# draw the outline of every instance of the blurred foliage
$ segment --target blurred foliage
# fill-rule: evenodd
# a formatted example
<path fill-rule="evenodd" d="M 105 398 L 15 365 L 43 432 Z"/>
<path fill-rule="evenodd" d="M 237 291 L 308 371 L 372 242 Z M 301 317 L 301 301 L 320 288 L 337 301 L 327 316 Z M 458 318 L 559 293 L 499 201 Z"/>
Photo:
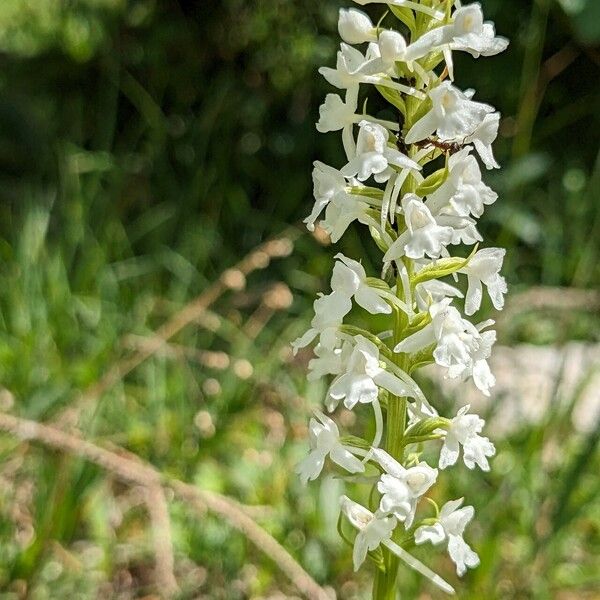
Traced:
<path fill-rule="evenodd" d="M 126 355 L 249 250 L 307 214 L 311 204 L 311 160 L 341 164 L 339 138 L 317 135 L 313 126 L 326 85 L 316 74 L 317 67 L 334 60 L 338 1 L 293 0 L 3 0 L 0 7 L 0 407 L 39 420 L 52 420 L 121 357 Z M 355 577 L 334 528 L 338 509 L 329 500 L 342 484 L 332 477 L 304 491 L 292 472 L 305 450 L 306 414 L 323 396 L 322 384 L 307 387 L 303 374 L 306 355 L 293 362 L 287 343 L 305 329 L 311 300 L 329 270 L 331 253 L 306 234 L 297 241 L 294 254 L 253 274 L 244 290 L 223 296 L 205 318 L 104 395 L 84 424 L 87 436 L 120 444 L 173 475 L 228 494 L 246 503 L 270 505 L 261 522 L 321 581 L 340 589 L 340 598 L 364 598 L 369 573 Z M 506 168 L 487 177 L 502 197 L 481 223 L 490 244 L 508 245 L 507 276 L 514 290 L 537 284 L 596 288 L 600 283 L 599 119 L 600 29 L 597 0 L 483 0 L 485 12 L 513 42 L 505 55 L 477 62 L 461 56 L 456 69 L 461 87 L 471 86 L 504 113 L 497 155 Z M 465 581 L 461 598 L 592 598 L 598 591 L 600 532 L 598 433 L 576 435 L 570 428 L 568 398 L 539 425 L 526 425 L 500 444 L 495 470 L 485 479 L 460 470 L 447 484 L 451 495 L 466 489 L 480 516 L 472 538 L 484 561 Z M 150 535 L 141 498 L 88 464 L 3 438 L 0 442 L 0 598 L 131 598 L 155 593 Z M 184 598 L 260 598 L 277 589 L 292 593 L 274 566 L 209 514 L 201 521 L 182 504 L 171 504 L 178 577 Z M 572 319 L 529 317 L 511 339 L 539 342 L 600 339 L 597 315 Z M 291 307 L 264 312 L 274 283 L 289 285 L 297 298 Z M 341 249 L 356 256 L 374 252 L 356 230 L 345 238 Z M 406 597 L 416 597 L 422 583 L 406 573 Z M 451 579 L 451 567 L 439 553 L 437 568 Z"/>

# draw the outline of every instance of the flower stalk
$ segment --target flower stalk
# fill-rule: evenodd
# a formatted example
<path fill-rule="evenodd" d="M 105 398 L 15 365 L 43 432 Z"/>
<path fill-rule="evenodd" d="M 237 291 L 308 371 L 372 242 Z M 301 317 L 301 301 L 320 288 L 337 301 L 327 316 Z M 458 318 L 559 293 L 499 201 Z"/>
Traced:
<path fill-rule="evenodd" d="M 446 593 L 455 593 L 451 586 L 406 550 L 414 545 L 429 543 L 446 547 L 460 577 L 480 560 L 462 536 L 475 511 L 461 499 L 447 501 L 441 508 L 426 495 L 437 479 L 440 471 L 456 464 L 461 455 L 466 468 L 486 471 L 495 446 L 481 434 L 485 422 L 463 405 L 455 415 L 440 416 L 411 375 L 424 365 L 435 363 L 451 378 L 470 380 L 486 396 L 495 382 L 487 361 L 496 338 L 490 322 L 473 323 L 466 318 L 480 310 L 485 289 L 496 309 L 502 309 L 507 286 L 500 273 L 505 251 L 498 248 L 478 248 L 482 240 L 476 222 L 498 197 L 482 180 L 480 162 L 488 169 L 499 168 L 492 151 L 500 117 L 493 107 L 473 99 L 473 90 L 463 91 L 454 86 L 453 52 L 466 52 L 477 58 L 502 52 L 509 42 L 495 35 L 494 25 L 484 20 L 480 4 L 463 5 L 457 0 L 394 0 L 376 26 L 365 13 L 355 8 L 341 9 L 338 27 L 342 40 L 335 68 L 323 67 L 318 71 L 345 95 L 327 94 L 316 128 L 321 132 L 341 131 L 346 164 L 337 169 L 316 161 L 313 173 L 315 204 L 305 223 L 312 232 L 318 220 L 335 244 L 352 224 L 365 226 L 382 254 L 381 277 L 369 276 L 360 261 L 336 254 L 329 295 L 320 295 L 314 303 L 315 314 L 308 332 L 293 342 L 294 352 L 316 341 L 308 379 L 333 376 L 324 404 L 331 417 L 317 409 L 309 424 L 311 452 L 297 467 L 303 482 L 316 479 L 328 461 L 350 475 L 347 481 L 371 486 L 366 507 L 343 495 L 338 529 L 343 538 L 353 544 L 353 562 L 356 570 L 368 559 L 375 566 L 373 600 L 396 600 L 401 566 L 413 569 Z M 353 307 L 389 319 L 388 328 L 374 333 L 345 321 Z M 360 94 L 371 89 L 391 105 L 382 115 L 359 114 Z M 334 415 L 341 405 L 359 414 L 356 431 L 341 436 Z M 376 433 L 370 442 L 360 435 L 372 418 Z M 344 519 L 356 531 L 353 540 L 343 528 Z M 429 466 L 439 447 L 438 468 Z M 378 0 L 357 0 L 358 4 L 378 4 Z M 454 284 L 466 281 L 466 291 Z"/>

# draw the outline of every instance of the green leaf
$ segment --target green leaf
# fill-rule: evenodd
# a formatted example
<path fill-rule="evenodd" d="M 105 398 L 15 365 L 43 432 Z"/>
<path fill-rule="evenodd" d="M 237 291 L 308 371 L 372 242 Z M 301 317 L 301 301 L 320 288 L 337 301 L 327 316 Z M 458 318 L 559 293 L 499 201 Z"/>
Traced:
<path fill-rule="evenodd" d="M 423 420 L 410 427 L 405 434 L 405 440 L 412 438 L 420 438 L 432 434 L 439 429 L 447 428 L 449 420 L 442 417 L 431 417 Z"/>
<path fill-rule="evenodd" d="M 390 291 L 389 285 L 384 281 L 378 278 L 374 277 L 367 277 L 366 282 L 368 286 L 377 289 L 386 291 Z"/>
<path fill-rule="evenodd" d="M 416 23 L 414 14 L 412 10 L 408 8 L 398 7 L 400 6 L 389 5 L 389 8 L 392 12 L 396 18 L 406 25 L 413 34 L 416 28 Z"/>
<path fill-rule="evenodd" d="M 371 444 L 362 438 L 356 436 L 350 435 L 340 437 L 340 442 L 344 445 L 357 448 L 368 450 L 371 448 Z"/>
<path fill-rule="evenodd" d="M 443 54 L 440 50 L 440 52 L 435 52 L 431 54 L 423 61 L 422 66 L 426 71 L 430 71 L 436 68 L 443 60 Z"/>
<path fill-rule="evenodd" d="M 350 188 L 350 194 L 355 195 L 381 200 L 383 197 L 384 193 L 382 189 L 366 186 L 355 186 Z"/>
<path fill-rule="evenodd" d="M 417 108 L 411 113 L 410 118 L 410 123 L 411 125 L 415 123 L 428 113 L 432 108 L 432 103 L 429 97 L 424 100 L 418 101 Z"/>
<path fill-rule="evenodd" d="M 375 87 L 384 98 L 386 100 L 391 104 L 397 108 L 403 115 L 406 115 L 406 107 L 405 102 L 401 94 L 398 90 L 394 90 L 384 86 L 376 85 Z"/>
<path fill-rule="evenodd" d="M 419 185 L 415 191 L 418 196 L 423 197 L 433 193 L 446 181 L 449 171 L 447 165 L 445 167 L 431 174 Z"/>
<path fill-rule="evenodd" d="M 397 6 L 390 5 L 389 8 L 397 19 L 406 25 L 410 30 L 410 32 L 414 34 L 417 24 L 415 20 L 415 15 L 410 8 L 404 8 Z"/>
<path fill-rule="evenodd" d="M 478 245 L 476 245 L 470 255 L 466 258 L 456 257 L 451 257 L 439 259 L 422 269 L 412 278 L 411 283 L 414 286 L 420 283 L 444 277 L 452 274 L 465 267 L 478 249 Z"/>
<path fill-rule="evenodd" d="M 413 372 L 417 369 L 434 362 L 433 353 L 436 347 L 436 344 L 432 344 L 427 347 L 412 355 L 411 356 L 411 366 L 409 370 L 409 374 Z"/>
<path fill-rule="evenodd" d="M 416 318 L 412 320 L 408 327 L 403 332 L 404 337 L 407 337 L 413 334 L 422 329 L 432 321 L 431 316 L 428 310 L 427 312 L 420 313 Z"/>
<path fill-rule="evenodd" d="M 369 226 L 370 234 L 378 248 L 385 254 L 389 248 L 383 239 L 379 231 L 374 226 Z"/>

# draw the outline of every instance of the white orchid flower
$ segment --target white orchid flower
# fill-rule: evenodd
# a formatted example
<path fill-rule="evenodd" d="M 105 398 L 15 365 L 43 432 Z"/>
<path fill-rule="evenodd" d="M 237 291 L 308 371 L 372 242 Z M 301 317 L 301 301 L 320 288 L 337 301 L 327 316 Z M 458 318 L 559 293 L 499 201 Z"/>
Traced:
<path fill-rule="evenodd" d="M 460 508 L 463 502 L 463 498 L 445 503 L 441 510 L 437 522 L 433 525 L 420 526 L 415 532 L 415 544 L 422 544 L 426 542 L 430 542 L 435 545 L 446 542 L 449 555 L 455 564 L 458 576 L 463 576 L 468 568 L 473 568 L 479 565 L 479 558 L 476 554 L 463 539 L 464 530 L 474 515 L 474 508 L 470 506 Z"/>
<path fill-rule="evenodd" d="M 404 523 L 406 529 L 410 528 L 414 520 L 417 504 L 421 498 L 435 482 L 439 471 L 431 467 L 425 462 L 421 462 L 417 465 L 406 469 L 384 450 L 378 448 L 373 450 L 373 457 L 387 473 L 380 476 L 378 484 L 378 490 L 382 495 L 379 508 L 383 514 L 392 514 L 400 521 Z"/>
<path fill-rule="evenodd" d="M 475 414 L 467 414 L 470 406 L 466 405 L 459 410 L 457 414 L 451 421 L 447 431 L 439 430 L 445 434 L 439 460 L 439 468 L 444 469 L 456 463 L 460 453 L 460 446 L 463 446 L 463 460 L 468 469 L 474 469 L 476 465 L 483 471 L 490 471 L 488 457 L 494 456 L 495 448 L 488 438 L 479 435 L 483 429 L 485 421 Z"/>
<path fill-rule="evenodd" d="M 344 316 L 350 312 L 352 305 L 351 300 L 345 296 L 336 292 L 327 295 L 323 295 L 316 299 L 313 305 L 315 314 L 311 322 L 311 327 L 304 335 L 292 342 L 294 353 L 310 344 L 319 335 L 319 342 L 323 348 L 332 350 L 340 345 L 341 339 L 339 333 L 339 326 L 342 324 Z"/>
<path fill-rule="evenodd" d="M 409 169 L 417 171 L 421 170 L 421 166 L 394 147 L 389 146 L 389 131 L 379 124 L 364 120 L 359 123 L 359 132 L 356 145 L 356 154 L 340 172 L 346 177 L 356 176 L 359 181 L 365 181 L 373 175 L 377 182 L 384 182 L 388 180 L 393 172 L 393 166 L 404 169 Z"/>
<path fill-rule="evenodd" d="M 460 377 L 462 381 L 472 377 L 474 383 L 479 390 L 486 396 L 490 396 L 490 389 L 495 386 L 496 381 L 487 361 L 491 357 L 492 348 L 496 341 L 496 332 L 492 330 L 488 331 L 481 331 L 486 327 L 493 323 L 493 321 L 486 321 L 477 325 L 476 329 L 478 333 L 477 338 L 476 346 L 471 355 L 471 359 L 470 363 L 453 365 L 448 370 L 448 376 L 452 378 Z"/>
<path fill-rule="evenodd" d="M 332 290 L 344 295 L 355 300 L 357 304 L 372 314 L 391 314 L 392 310 L 391 306 L 383 299 L 385 292 L 371 287 L 367 284 L 367 276 L 363 266 L 357 261 L 348 258 L 339 252 L 335 257 L 336 261 L 333 271 L 331 283 Z"/>
<path fill-rule="evenodd" d="M 444 81 L 428 93 L 433 105 L 432 109 L 413 125 L 407 134 L 405 140 L 406 144 L 413 144 L 425 139 L 434 133 L 443 141 L 462 141 L 467 137 L 473 134 L 482 123 L 487 114 L 494 112 L 494 108 L 489 105 L 471 100 L 469 95 L 455 87 L 450 82 Z"/>
<path fill-rule="evenodd" d="M 448 159 L 448 177 L 440 187 L 428 196 L 427 204 L 434 214 L 447 214 L 462 217 L 467 217 L 471 215 L 477 218 L 483 214 L 485 206 L 491 205 L 496 201 L 498 196 L 493 190 L 483 183 L 480 169 L 476 159 L 470 153 L 470 148 L 465 148 L 453 155 Z"/>
<path fill-rule="evenodd" d="M 454 14 L 454 19 L 453 23 L 430 30 L 408 47 L 406 55 L 408 60 L 413 61 L 419 59 L 432 52 L 442 51 L 446 61 L 450 78 L 454 79 L 452 55 L 451 51 L 466 51 L 476 58 L 480 56 L 492 56 L 502 52 L 508 47 L 508 41 L 504 38 L 495 36 L 495 30 L 493 24 L 484 22 L 480 3 L 474 3 L 458 9 Z"/>
<path fill-rule="evenodd" d="M 320 225 L 329 235 L 333 243 L 336 243 L 343 235 L 354 220 L 364 224 L 371 224 L 374 220 L 366 214 L 370 206 L 358 196 L 346 194 L 333 196 L 331 200 L 327 205 L 325 211 L 325 218 L 321 220 Z"/>
<path fill-rule="evenodd" d="M 400 200 L 405 219 L 407 230 L 400 234 L 387 251 L 384 257 L 384 261 L 390 261 L 395 260 L 405 255 L 413 259 L 420 259 L 426 256 L 439 259 L 446 245 L 452 243 L 453 231 L 451 227 L 442 225 L 435 219 L 426 203 L 416 194 L 407 194 Z"/>
<path fill-rule="evenodd" d="M 353 562 L 354 570 L 357 571 L 365 560 L 369 551 L 374 551 L 385 541 L 390 541 L 397 522 L 393 516 L 375 515 L 362 506 L 343 496 L 341 499 L 341 509 L 350 522 L 358 531 L 354 544 L 353 557 Z"/>
<path fill-rule="evenodd" d="M 370 54 L 364 55 L 357 49 L 343 42 L 342 41 L 337 56 L 336 68 L 326 67 L 320 67 L 319 72 L 330 84 L 339 89 L 349 89 L 356 88 L 360 83 L 377 85 L 385 87 L 413 96 L 420 98 L 424 97 L 422 92 L 418 91 L 413 87 L 401 84 L 387 76 L 363 73 L 362 68 L 374 57 Z"/>
<path fill-rule="evenodd" d="M 473 245 L 484 240 L 477 229 L 475 221 L 469 217 L 463 217 L 451 214 L 445 214 L 444 212 L 435 217 L 437 223 L 441 226 L 451 227 L 452 231 L 452 237 L 451 244 L 454 245 L 460 244 Z"/>
<path fill-rule="evenodd" d="M 492 56 L 504 52 L 510 43 L 505 37 L 496 37 L 494 24 L 490 22 L 484 22 L 482 9 L 480 4 L 476 2 L 458 9 L 454 14 L 454 19 L 451 46 L 452 50 L 466 51 L 476 58 L 480 56 Z"/>
<path fill-rule="evenodd" d="M 486 332 L 482 335 L 479 330 L 487 326 L 487 322 L 476 327 L 467 320 L 462 318 L 458 310 L 450 305 L 451 299 L 447 298 L 429 308 L 432 321 L 422 329 L 404 339 L 394 348 L 395 352 L 413 353 L 434 344 L 433 358 L 437 364 L 447 368 L 449 377 L 466 379 L 471 375 L 475 384 L 485 395 L 489 395 L 489 390 L 495 383 L 495 379 L 491 373 L 487 361 L 491 352 L 491 348 L 495 340 L 495 332 Z"/>
<path fill-rule="evenodd" d="M 328 408 L 332 411 L 339 401 L 344 400 L 345 407 L 350 410 L 354 408 L 357 403 L 372 403 L 378 399 L 379 386 L 395 395 L 414 398 L 419 394 L 412 385 L 408 384 L 382 367 L 379 358 L 379 350 L 375 344 L 361 335 L 354 336 L 355 345 L 346 365 L 346 371 L 333 380 L 328 393 Z"/>
<path fill-rule="evenodd" d="M 352 45 L 367 42 L 377 42 L 377 29 L 373 24 L 369 16 L 364 12 L 354 8 L 346 9 L 340 7 L 338 22 L 338 31 L 342 39 L 347 43 Z"/>
<path fill-rule="evenodd" d="M 356 114 L 357 104 L 353 97 L 350 101 L 346 99 L 345 103 L 338 94 L 327 94 L 324 103 L 319 107 L 320 118 L 316 125 L 317 130 L 322 133 L 342 130 L 360 122 L 366 120 L 380 125 L 388 129 L 395 130 L 399 130 L 399 125 L 393 122 L 374 118 L 367 115 Z"/>
<path fill-rule="evenodd" d="M 357 473 L 364 472 L 365 466 L 352 452 L 353 448 L 343 445 L 340 441 L 339 431 L 334 421 L 318 410 L 315 413 L 316 418 L 311 418 L 309 424 L 309 437 L 311 450 L 308 456 L 298 465 L 296 470 L 304 484 L 317 478 L 322 471 L 327 455 L 335 463 L 350 473 Z"/>
<path fill-rule="evenodd" d="M 473 144 L 476 150 L 487 169 L 500 168 L 493 154 L 492 145 L 497 138 L 500 120 L 500 112 L 487 113 L 483 120 L 473 133 L 465 138 L 464 143 Z"/>
<path fill-rule="evenodd" d="M 383 30 L 379 35 L 376 43 L 370 43 L 369 48 L 370 59 L 361 66 L 360 71 L 366 75 L 374 75 L 380 73 L 396 76 L 396 62 L 406 62 L 405 57 L 407 46 L 405 38 L 399 32 L 391 30 Z"/>
<path fill-rule="evenodd" d="M 313 350 L 314 356 L 309 362 L 307 379 L 310 381 L 315 381 L 327 375 L 338 375 L 343 372 L 347 360 L 352 350 L 352 345 L 347 341 L 339 348 L 327 348 L 318 343 Z"/>
<path fill-rule="evenodd" d="M 457 288 L 439 280 L 432 280 L 417 284 L 415 291 L 415 296 L 419 310 L 423 311 L 427 311 L 430 305 L 440 302 L 446 298 L 463 298 L 463 293 Z"/>
<path fill-rule="evenodd" d="M 500 274 L 506 250 L 499 248 L 486 248 L 478 251 L 459 272 L 467 275 L 468 281 L 468 288 L 465 303 L 465 313 L 470 316 L 480 308 L 483 295 L 482 286 L 485 285 L 493 305 L 498 311 L 504 307 L 504 295 L 508 290 L 506 280 Z"/>
<path fill-rule="evenodd" d="M 444 19 L 444 13 L 440 11 L 437 11 L 429 7 L 414 1 L 408 0 L 354 0 L 357 4 L 364 5 L 377 3 L 381 4 L 382 3 L 389 5 L 411 9 L 417 12 L 421 12 L 440 20 Z"/>
<path fill-rule="evenodd" d="M 309 231 L 314 231 L 316 221 L 322 212 L 333 199 L 338 195 L 345 196 L 347 184 L 345 178 L 338 170 L 319 161 L 315 161 L 312 174 L 315 203 L 312 211 L 310 215 L 303 220 Z"/>
<path fill-rule="evenodd" d="M 353 558 L 354 570 L 357 571 L 363 563 L 369 551 L 374 551 L 381 545 L 385 546 L 395 555 L 411 568 L 425 577 L 446 593 L 451 594 L 455 593 L 454 589 L 444 580 L 390 539 L 398 521 L 394 517 L 382 515 L 378 513 L 374 514 L 366 508 L 345 496 L 341 496 L 340 501 L 341 510 L 353 527 L 358 530 L 354 545 Z"/>

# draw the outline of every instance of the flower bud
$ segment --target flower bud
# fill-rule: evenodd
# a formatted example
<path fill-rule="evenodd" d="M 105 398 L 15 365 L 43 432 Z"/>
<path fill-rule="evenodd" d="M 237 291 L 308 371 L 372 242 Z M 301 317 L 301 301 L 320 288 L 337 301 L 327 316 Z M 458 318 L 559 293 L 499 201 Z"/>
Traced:
<path fill-rule="evenodd" d="M 382 60 L 386 63 L 393 63 L 396 61 L 404 60 L 407 46 L 404 37 L 396 31 L 386 30 L 381 33 L 379 37 L 379 47 Z"/>
<path fill-rule="evenodd" d="M 344 41 L 350 44 L 359 44 L 364 42 L 377 40 L 376 31 L 371 20 L 368 15 L 361 11 L 353 8 L 347 9 L 342 8 L 339 12 L 338 30 L 341 37 Z"/>

